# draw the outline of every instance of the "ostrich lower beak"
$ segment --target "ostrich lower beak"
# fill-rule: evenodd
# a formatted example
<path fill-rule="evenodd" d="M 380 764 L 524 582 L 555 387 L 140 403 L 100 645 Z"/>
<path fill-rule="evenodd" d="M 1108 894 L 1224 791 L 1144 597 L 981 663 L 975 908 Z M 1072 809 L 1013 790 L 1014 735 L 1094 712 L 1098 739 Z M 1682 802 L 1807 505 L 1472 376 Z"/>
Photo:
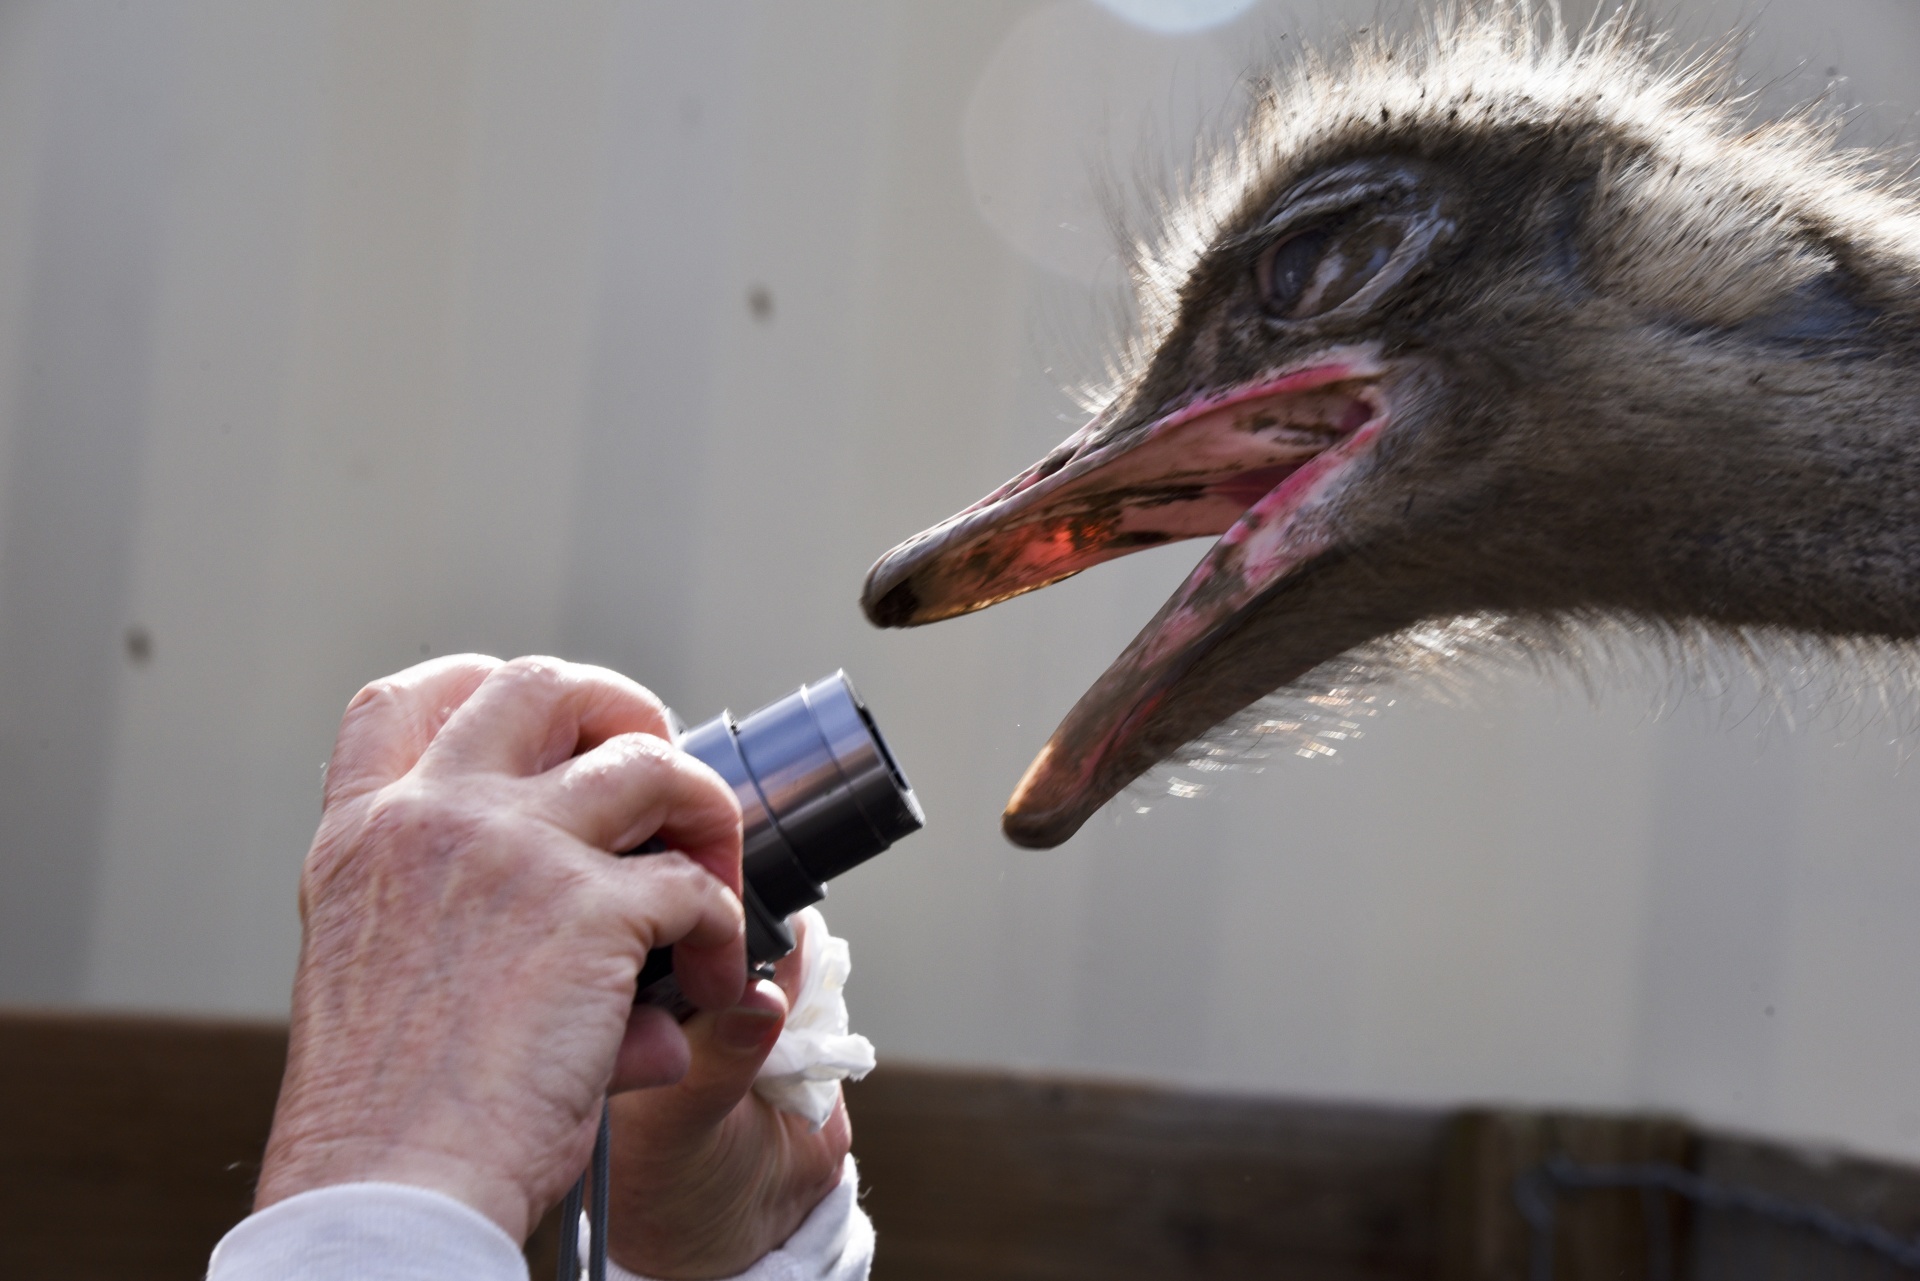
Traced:
<path fill-rule="evenodd" d="M 1034 466 L 973 506 L 889 552 L 870 570 L 862 600 L 867 613 L 880 626 L 909 626 L 956 616 L 1041 587 L 1131 551 L 1179 539 L 1219 535 L 1219 541 L 1125 651 L 1071 711 L 1022 778 L 1002 822 L 1014 843 L 1045 848 L 1066 840 L 1098 808 L 1156 761 L 1273 687 L 1269 684 L 1215 712 L 1219 690 L 1194 698 L 1186 688 L 1194 670 L 1265 594 L 1328 546 L 1319 522 L 1311 519 L 1344 471 L 1368 449 L 1387 419 L 1374 360 L 1328 359 L 1191 403 L 1139 427 L 1110 432 L 1098 418 Z"/>

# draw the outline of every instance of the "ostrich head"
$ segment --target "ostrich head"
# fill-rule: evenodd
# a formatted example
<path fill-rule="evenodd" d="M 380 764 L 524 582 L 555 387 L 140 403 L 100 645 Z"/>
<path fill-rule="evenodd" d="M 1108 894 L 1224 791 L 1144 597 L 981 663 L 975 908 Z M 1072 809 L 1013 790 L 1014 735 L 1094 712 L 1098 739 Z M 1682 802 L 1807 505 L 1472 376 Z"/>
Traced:
<path fill-rule="evenodd" d="M 1831 123 L 1807 114 L 1762 125 L 1748 120 L 1723 58 L 1676 60 L 1622 16 L 1577 38 L 1512 8 L 1477 7 L 1402 43 L 1378 36 L 1334 62 L 1305 61 L 1282 88 L 1261 91 L 1251 123 L 1226 158 L 1204 169 L 1170 239 L 1135 270 L 1146 334 L 1136 367 L 1083 429 L 987 498 L 886 554 L 870 572 L 862 603 L 879 626 L 931 623 L 1039 588 L 1129 551 L 1181 538 L 1218 537 L 1192 574 L 1073 709 L 1020 781 L 1003 823 L 1016 844 L 1054 846 L 1141 772 L 1248 705 L 1356 647 L 1430 621 L 1489 615 L 1519 621 L 1608 616 L 1691 629 L 1777 629 L 1819 636 L 1909 638 L 1920 631 L 1920 207 L 1871 155 L 1838 149 Z"/>

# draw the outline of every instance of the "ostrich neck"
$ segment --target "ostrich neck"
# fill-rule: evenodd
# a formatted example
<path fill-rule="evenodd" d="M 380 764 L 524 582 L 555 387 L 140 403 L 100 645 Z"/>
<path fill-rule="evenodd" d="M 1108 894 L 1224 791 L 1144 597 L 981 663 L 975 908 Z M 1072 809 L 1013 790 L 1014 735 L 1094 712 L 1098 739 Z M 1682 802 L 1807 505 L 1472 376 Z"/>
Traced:
<path fill-rule="evenodd" d="M 1654 478 L 1634 504 L 1648 534 L 1641 567 L 1655 587 L 1654 613 L 1690 615 L 1736 626 L 1777 626 L 1822 634 L 1903 638 L 1920 636 L 1920 360 L 1879 359 L 1848 363 L 1751 362 L 1731 393 L 1723 380 L 1694 406 L 1669 426 L 1678 433 L 1692 426 L 1698 447 L 1655 456 Z"/>

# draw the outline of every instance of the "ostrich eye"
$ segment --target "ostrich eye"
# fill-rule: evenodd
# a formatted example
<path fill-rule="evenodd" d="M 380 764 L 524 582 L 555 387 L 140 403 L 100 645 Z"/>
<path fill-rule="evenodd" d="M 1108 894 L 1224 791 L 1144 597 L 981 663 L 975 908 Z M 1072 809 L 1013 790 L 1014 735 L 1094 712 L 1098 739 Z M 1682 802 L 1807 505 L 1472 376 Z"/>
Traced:
<path fill-rule="evenodd" d="M 1288 319 L 1305 319 L 1323 314 L 1349 301 L 1389 265 L 1404 238 L 1405 226 L 1398 219 L 1378 218 L 1305 229 L 1279 242 L 1262 255 L 1255 271 L 1264 306 L 1273 315 Z"/>
<path fill-rule="evenodd" d="M 1292 315 L 1312 281 L 1314 271 L 1326 248 L 1330 233 L 1323 227 L 1300 232 L 1268 250 L 1262 257 L 1257 272 L 1265 306 L 1276 314 Z"/>

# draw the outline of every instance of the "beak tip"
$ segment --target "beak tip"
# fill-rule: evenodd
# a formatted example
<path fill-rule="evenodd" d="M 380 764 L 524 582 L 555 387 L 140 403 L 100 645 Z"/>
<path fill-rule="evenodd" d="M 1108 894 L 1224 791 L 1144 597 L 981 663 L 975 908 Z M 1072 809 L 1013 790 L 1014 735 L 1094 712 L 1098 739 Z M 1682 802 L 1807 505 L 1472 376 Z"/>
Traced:
<path fill-rule="evenodd" d="M 898 628 L 914 625 L 921 603 L 911 572 L 903 576 L 897 572 L 898 549 L 883 557 L 869 571 L 861 596 L 861 608 L 873 626 L 884 628 Z"/>
<path fill-rule="evenodd" d="M 870 592 L 863 599 L 863 608 L 871 624 L 883 628 L 898 628 L 913 625 L 920 603 L 910 578 L 899 582 L 876 596 Z"/>
<path fill-rule="evenodd" d="M 1045 849 L 1060 846 L 1076 833 L 1087 817 L 1068 796 L 1064 805 L 1055 797 L 1052 804 L 1037 794 L 1046 786 L 1047 767 L 1054 753 L 1053 744 L 1049 743 L 1034 760 L 1017 786 L 1002 816 L 1002 832 L 1009 842 L 1022 848 Z"/>
<path fill-rule="evenodd" d="M 1019 812 L 1011 806 L 1002 815 L 1002 831 L 1006 839 L 1015 846 L 1028 849 L 1050 849 L 1058 846 L 1071 837 L 1077 826 L 1061 831 L 1054 815 L 1032 815 Z"/>

